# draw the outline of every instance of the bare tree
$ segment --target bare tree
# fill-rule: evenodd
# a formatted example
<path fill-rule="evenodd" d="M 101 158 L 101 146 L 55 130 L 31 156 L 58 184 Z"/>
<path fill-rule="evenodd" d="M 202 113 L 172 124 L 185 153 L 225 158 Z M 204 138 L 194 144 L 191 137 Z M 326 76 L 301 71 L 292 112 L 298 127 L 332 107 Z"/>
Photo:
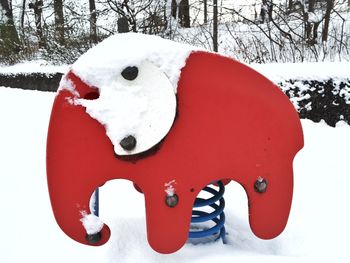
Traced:
<path fill-rule="evenodd" d="M 218 50 L 218 5 L 217 0 L 213 0 L 213 49 L 216 53 Z"/>
<path fill-rule="evenodd" d="M 7 0 L 0 0 L 0 52 L 1 52 L 0 56 L 3 55 L 7 56 L 6 55 L 17 52 L 20 50 L 20 43 L 17 31 L 14 22 L 12 9 L 10 4 L 12 3 Z"/>
<path fill-rule="evenodd" d="M 273 9 L 274 5 L 273 0 L 268 0 L 270 1 L 266 1 L 267 8 L 267 12 L 269 21 L 272 21 L 273 17 L 272 18 L 273 14 Z"/>
<path fill-rule="evenodd" d="M 145 12 L 152 4 L 154 0 L 139 1 L 131 0 L 133 1 L 125 0 L 107 0 L 108 6 L 120 16 L 118 17 L 123 17 L 127 19 L 128 23 L 131 27 L 132 32 L 137 32 L 138 26 L 138 21 L 137 17 L 141 14 Z"/>
<path fill-rule="evenodd" d="M 128 31 L 130 26 L 130 31 L 137 32 L 147 33 L 149 34 L 162 32 L 167 26 L 171 25 L 171 18 L 174 13 L 174 5 L 170 2 L 163 0 L 142 0 L 144 1 L 136 0 L 104 0 L 110 10 L 114 11 L 117 15 L 118 20 L 121 21 L 120 25 L 124 25 L 122 32 Z M 127 29 L 126 26 L 126 21 L 128 22 Z"/>
<path fill-rule="evenodd" d="M 89 0 L 90 18 L 89 20 L 90 24 L 90 40 L 92 43 L 96 43 L 98 42 L 97 37 L 97 16 L 96 9 L 95 0 Z"/>
<path fill-rule="evenodd" d="M 26 0 L 23 0 L 22 3 L 21 22 L 21 27 L 23 30 L 24 26 L 25 11 L 26 7 L 25 9 L 26 5 Z"/>
<path fill-rule="evenodd" d="M 307 11 L 306 12 L 304 6 L 302 6 L 303 18 L 304 19 L 305 37 L 306 43 L 311 46 L 317 44 L 318 32 L 319 25 L 320 25 L 323 19 L 324 18 L 316 19 L 311 19 L 309 14 L 313 14 L 315 12 L 316 4 L 316 0 L 309 0 L 308 3 Z"/>
<path fill-rule="evenodd" d="M 204 20 L 204 24 L 207 24 L 208 20 L 208 5 L 207 0 L 204 0 L 203 2 L 204 8 L 203 12 Z"/>
<path fill-rule="evenodd" d="M 190 19 L 189 4 L 189 0 L 172 0 L 172 8 L 171 6 L 172 12 L 172 16 L 176 19 L 178 19 L 180 25 L 183 27 L 189 28 L 190 26 Z"/>
<path fill-rule="evenodd" d="M 190 26 L 190 19 L 189 4 L 189 0 L 181 0 L 179 4 L 179 21 L 181 26 L 187 28 L 191 27 Z"/>
<path fill-rule="evenodd" d="M 64 45 L 65 41 L 64 34 L 64 19 L 63 4 L 63 0 L 54 0 L 54 5 L 55 23 L 55 35 L 57 40 L 60 45 Z"/>
<path fill-rule="evenodd" d="M 168 0 L 171 1 L 171 12 L 172 18 L 173 16 L 176 20 L 177 16 L 177 12 L 178 8 L 177 0 Z"/>
<path fill-rule="evenodd" d="M 330 19 L 331 13 L 334 7 L 334 1 L 336 0 L 327 0 L 326 10 L 325 17 L 324 26 L 322 32 L 322 42 L 326 42 L 328 39 L 328 35 Z"/>
<path fill-rule="evenodd" d="M 309 0 L 308 5 L 308 7 L 307 12 L 304 12 L 305 28 L 305 35 L 306 39 L 310 39 L 311 38 L 311 34 L 313 22 L 312 24 L 309 20 L 309 13 L 313 13 L 315 10 L 315 0 Z"/>
<path fill-rule="evenodd" d="M 45 41 L 43 36 L 42 23 L 42 15 L 43 1 L 39 0 L 32 1 L 34 2 L 29 3 L 29 8 L 34 10 L 35 21 L 36 29 L 37 36 L 39 40 L 39 48 L 43 48 L 45 45 Z"/>

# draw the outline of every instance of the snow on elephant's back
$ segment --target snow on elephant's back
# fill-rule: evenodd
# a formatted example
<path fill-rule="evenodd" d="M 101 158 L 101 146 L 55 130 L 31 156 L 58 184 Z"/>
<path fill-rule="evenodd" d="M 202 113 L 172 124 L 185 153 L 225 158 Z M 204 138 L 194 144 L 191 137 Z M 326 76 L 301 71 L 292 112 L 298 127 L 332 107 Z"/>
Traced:
<path fill-rule="evenodd" d="M 104 126 L 107 134 L 114 146 L 114 150 L 117 155 L 130 155 L 140 153 L 148 150 L 160 142 L 170 130 L 176 114 L 176 98 L 177 84 L 180 76 L 181 70 L 185 65 L 187 59 L 192 51 L 200 49 L 195 47 L 166 40 L 156 36 L 130 33 L 111 36 L 82 55 L 72 66 L 72 72 L 88 85 L 99 89 L 99 98 L 92 100 L 77 97 L 74 101 L 75 104 L 84 106 L 88 114 Z M 62 85 L 61 89 L 70 86 Z"/>

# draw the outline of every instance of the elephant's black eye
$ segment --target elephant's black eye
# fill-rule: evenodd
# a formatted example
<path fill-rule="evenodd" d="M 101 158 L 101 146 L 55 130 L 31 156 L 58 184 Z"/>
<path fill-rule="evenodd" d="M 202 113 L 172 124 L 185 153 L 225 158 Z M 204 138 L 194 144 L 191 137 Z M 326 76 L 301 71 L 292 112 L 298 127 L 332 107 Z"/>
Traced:
<path fill-rule="evenodd" d="M 127 80 L 131 81 L 135 79 L 138 75 L 138 68 L 135 66 L 128 66 L 130 67 L 126 67 L 121 73 L 122 77 Z"/>

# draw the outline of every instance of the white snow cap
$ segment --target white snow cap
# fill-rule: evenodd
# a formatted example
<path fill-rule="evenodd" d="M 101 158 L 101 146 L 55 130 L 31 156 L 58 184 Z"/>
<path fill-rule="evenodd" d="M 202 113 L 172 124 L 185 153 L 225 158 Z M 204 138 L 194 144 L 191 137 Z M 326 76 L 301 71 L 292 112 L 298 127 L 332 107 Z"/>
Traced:
<path fill-rule="evenodd" d="M 82 217 L 80 221 L 81 221 L 87 233 L 88 234 L 90 235 L 98 233 L 101 231 L 104 225 L 104 224 L 96 215 L 92 214 L 88 214 L 84 211 L 81 212 Z"/>
<path fill-rule="evenodd" d="M 114 35 L 106 39 L 82 55 L 72 66 L 72 71 L 85 82 L 102 90 L 102 86 L 110 85 L 125 67 L 138 65 L 147 60 L 156 66 L 166 75 L 173 86 L 176 93 L 177 84 L 182 68 L 185 66 L 186 60 L 191 52 L 197 50 L 203 50 L 202 48 L 175 42 L 170 40 L 164 39 L 158 36 L 135 33 L 124 33 Z"/>
<path fill-rule="evenodd" d="M 171 180 L 171 181 L 164 184 L 166 194 L 168 195 L 166 196 L 173 196 L 175 193 L 175 189 L 174 185 L 176 184 L 176 180 L 174 179 L 175 180 Z"/>
<path fill-rule="evenodd" d="M 105 126 L 107 134 L 114 146 L 114 150 L 117 155 L 130 155 L 143 152 L 151 148 L 161 141 L 169 131 L 174 121 L 176 110 L 176 95 L 177 83 L 181 73 L 181 69 L 185 66 L 186 60 L 192 51 L 201 49 L 191 46 L 178 43 L 155 36 L 132 33 L 125 33 L 112 36 L 100 43 L 80 57 L 72 66 L 72 71 L 90 86 L 98 88 L 100 95 L 97 100 L 88 100 L 81 98 L 76 98 L 74 103 L 85 107 L 88 114 Z M 125 149 L 120 144 L 123 139 L 132 136 L 136 139 L 136 146 L 132 149 Z M 127 67 L 137 68 L 136 77 L 129 80 L 123 77 L 122 73 Z"/>

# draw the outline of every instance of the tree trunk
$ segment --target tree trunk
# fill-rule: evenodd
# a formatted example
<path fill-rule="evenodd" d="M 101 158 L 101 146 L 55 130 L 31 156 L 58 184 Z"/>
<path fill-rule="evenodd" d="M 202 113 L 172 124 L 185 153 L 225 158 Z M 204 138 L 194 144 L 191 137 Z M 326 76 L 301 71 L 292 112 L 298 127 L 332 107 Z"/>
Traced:
<path fill-rule="evenodd" d="M 324 26 L 322 32 L 322 42 L 326 42 L 328 39 L 329 24 L 330 20 L 331 11 L 333 10 L 334 4 L 334 0 L 327 0 L 327 4 L 326 9 Z"/>
<path fill-rule="evenodd" d="M 308 12 L 306 12 L 304 13 L 305 29 L 305 37 L 308 42 L 310 42 L 311 38 L 312 38 L 311 34 L 313 26 L 313 22 L 312 24 L 309 20 L 309 16 L 308 13 L 313 12 L 314 12 L 315 2 L 315 0 L 309 0 L 308 7 Z M 315 40 L 314 36 L 313 39 Z"/>
<path fill-rule="evenodd" d="M 208 20 L 208 13 L 207 6 L 208 8 L 207 1 L 208 0 L 205 0 L 203 1 L 204 5 L 204 24 L 207 24 Z"/>
<path fill-rule="evenodd" d="M 96 9 L 95 0 L 89 0 L 90 18 L 90 39 L 91 43 L 96 43 L 98 42 L 97 35 L 97 27 L 96 22 L 97 24 L 97 18 Z"/>
<path fill-rule="evenodd" d="M 189 5 L 189 1 L 187 0 L 172 0 L 171 10 L 171 14 L 174 18 L 178 20 L 179 24 L 183 27 L 189 28 L 190 26 L 190 22 Z"/>
<path fill-rule="evenodd" d="M 180 24 L 182 27 L 189 28 L 190 26 L 190 22 L 189 5 L 189 1 L 187 0 L 182 0 L 179 5 L 179 16 Z"/>
<path fill-rule="evenodd" d="M 313 43 L 317 44 L 315 43 L 317 43 L 318 32 L 318 28 L 321 22 L 318 22 L 314 24 L 313 27 Z"/>
<path fill-rule="evenodd" d="M 273 17 L 272 19 L 273 11 L 273 0 L 269 0 L 268 2 L 267 0 L 267 8 L 269 9 L 267 9 L 269 21 L 272 21 Z"/>
<path fill-rule="evenodd" d="M 64 45 L 65 40 L 64 37 L 64 24 L 63 5 L 63 0 L 54 0 L 54 4 L 55 22 L 55 32 L 56 38 L 58 42 L 60 45 Z"/>
<path fill-rule="evenodd" d="M 129 32 L 129 23 L 127 18 L 126 17 L 122 17 L 118 19 L 117 22 L 118 29 L 118 33 L 125 33 Z"/>
<path fill-rule="evenodd" d="M 22 2 L 22 6 L 21 21 L 21 27 L 23 31 L 24 25 L 25 11 L 26 4 L 26 0 L 23 0 Z"/>
<path fill-rule="evenodd" d="M 39 48 L 41 48 L 45 47 L 45 41 L 43 35 L 42 25 L 41 21 L 42 13 L 43 1 L 39 0 L 34 1 L 36 2 L 30 3 L 29 4 L 29 8 L 34 10 L 35 19 L 36 29 L 37 34 L 39 41 Z"/>
<path fill-rule="evenodd" d="M 177 14 L 177 4 L 176 0 L 170 0 L 172 1 L 171 6 L 171 14 L 176 20 Z"/>
<path fill-rule="evenodd" d="M 14 24 L 13 15 L 13 13 L 10 5 L 9 4 L 8 0 L 0 0 L 0 19 L 1 17 L 0 24 L 0 39 L 3 41 L 0 41 L 0 49 L 1 55 L 7 56 L 14 53 L 18 52 L 20 49 L 20 42 L 16 28 Z"/>
<path fill-rule="evenodd" d="M 308 3 L 309 1 L 308 6 L 308 11 L 310 12 L 314 12 L 315 6 L 315 4 L 316 0 L 309 0 Z"/>
<path fill-rule="evenodd" d="M 213 50 L 216 52 L 218 52 L 218 7 L 217 0 L 213 0 Z"/>

